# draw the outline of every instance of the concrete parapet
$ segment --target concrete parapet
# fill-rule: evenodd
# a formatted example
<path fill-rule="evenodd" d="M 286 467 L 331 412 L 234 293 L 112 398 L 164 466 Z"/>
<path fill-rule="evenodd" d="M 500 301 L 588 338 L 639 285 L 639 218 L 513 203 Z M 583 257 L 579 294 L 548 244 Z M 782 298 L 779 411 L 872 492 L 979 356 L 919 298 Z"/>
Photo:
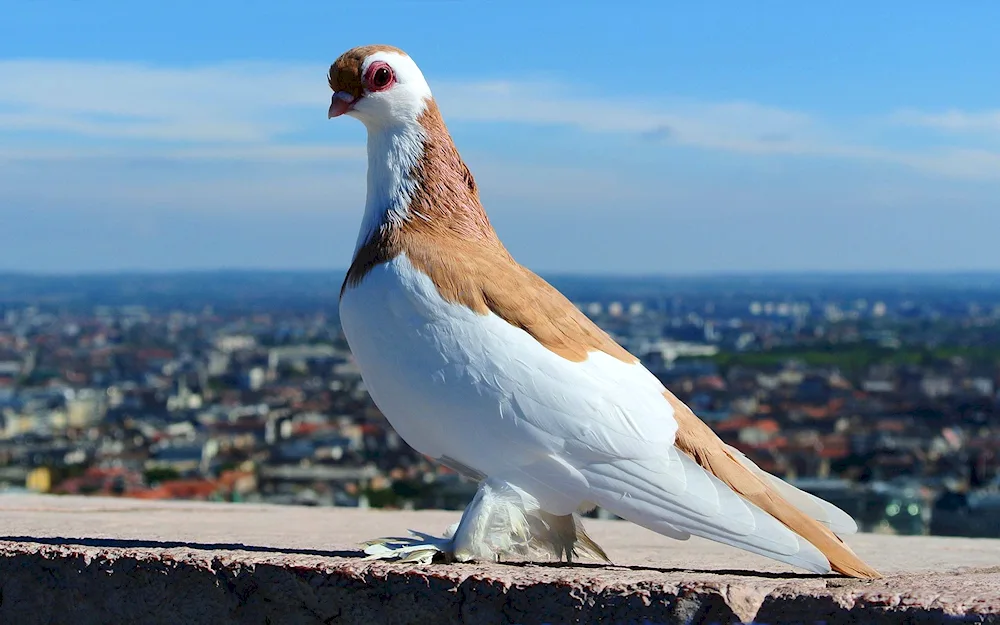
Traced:
<path fill-rule="evenodd" d="M 261 624 L 640 623 L 860 623 L 1000 623 L 1000 540 L 860 535 L 849 540 L 856 551 L 887 575 L 883 580 L 868 582 L 794 572 L 778 563 L 703 540 L 674 541 L 621 521 L 588 521 L 588 531 L 606 550 L 616 565 L 527 563 L 416 566 L 362 561 L 357 545 L 366 538 L 404 534 L 407 527 L 437 534 L 460 515 L 455 512 L 397 512 L 348 509 L 13 495 L 0 497 L 0 623 L 19 624 Z"/>

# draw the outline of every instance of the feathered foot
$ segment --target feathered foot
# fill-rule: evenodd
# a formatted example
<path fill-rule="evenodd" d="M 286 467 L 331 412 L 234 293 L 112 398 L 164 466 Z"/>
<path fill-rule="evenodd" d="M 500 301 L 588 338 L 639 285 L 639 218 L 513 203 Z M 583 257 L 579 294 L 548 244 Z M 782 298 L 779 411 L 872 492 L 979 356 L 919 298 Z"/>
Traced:
<path fill-rule="evenodd" d="M 363 544 L 367 559 L 398 559 L 404 562 L 428 564 L 435 561 L 445 562 L 498 561 L 509 556 L 525 558 L 552 556 L 571 563 L 575 554 L 609 562 L 605 552 L 586 534 L 577 515 L 556 516 L 542 511 L 534 498 L 515 486 L 496 480 L 487 480 L 482 482 L 473 500 L 466 509 L 460 521 L 448 528 L 441 538 L 413 530 L 410 537 L 391 537 L 376 539 Z"/>
<path fill-rule="evenodd" d="M 384 560 L 397 559 L 402 562 L 425 564 L 430 564 L 436 559 L 445 562 L 455 561 L 453 536 L 459 525 L 457 522 L 447 529 L 443 537 L 437 537 L 413 530 L 408 530 L 412 535 L 408 537 L 388 537 L 371 540 L 362 544 L 367 555 L 366 560 Z"/>

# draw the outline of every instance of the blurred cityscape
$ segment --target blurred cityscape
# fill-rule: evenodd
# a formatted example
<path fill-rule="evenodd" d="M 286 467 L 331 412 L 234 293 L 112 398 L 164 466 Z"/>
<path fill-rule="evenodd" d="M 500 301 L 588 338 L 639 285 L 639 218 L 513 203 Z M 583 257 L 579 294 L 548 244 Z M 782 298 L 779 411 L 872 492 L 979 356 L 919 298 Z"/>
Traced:
<path fill-rule="evenodd" d="M 461 509 L 471 497 L 475 486 L 411 450 L 393 431 L 369 398 L 337 322 L 337 299 L 341 274 L 330 272 L 233 272 L 59 277 L 0 275 L 0 490 L 317 505 Z M 899 276 L 804 275 L 679 278 L 547 277 L 584 311 L 632 351 L 725 439 L 767 470 L 846 509 L 866 531 L 1000 537 L 1000 275 Z"/>

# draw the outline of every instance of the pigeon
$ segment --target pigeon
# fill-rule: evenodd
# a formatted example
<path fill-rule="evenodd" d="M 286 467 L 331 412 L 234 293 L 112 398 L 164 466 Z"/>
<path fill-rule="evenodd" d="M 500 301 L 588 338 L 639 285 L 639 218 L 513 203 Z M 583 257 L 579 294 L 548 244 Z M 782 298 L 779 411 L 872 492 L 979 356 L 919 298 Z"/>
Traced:
<path fill-rule="evenodd" d="M 353 257 L 342 286 L 339 305 L 343 332 L 372 399 L 397 433 L 414 449 L 478 483 L 477 492 L 457 523 L 438 536 L 411 530 L 409 536 L 377 539 L 364 544 L 370 558 L 425 562 L 499 561 L 504 558 L 550 556 L 572 562 L 575 556 L 609 561 L 605 551 L 586 534 L 581 516 L 598 506 L 623 519 L 677 540 L 700 536 L 810 571 L 872 579 L 881 576 L 850 549 L 840 536 L 857 532 L 856 522 L 842 510 L 766 472 L 721 439 L 632 355 L 547 282 L 514 260 L 497 235 L 481 203 L 475 179 L 459 153 L 421 70 L 406 52 L 388 45 L 367 45 L 346 51 L 331 65 L 327 79 L 333 92 L 327 117 L 351 116 L 367 128 L 367 198 Z"/>

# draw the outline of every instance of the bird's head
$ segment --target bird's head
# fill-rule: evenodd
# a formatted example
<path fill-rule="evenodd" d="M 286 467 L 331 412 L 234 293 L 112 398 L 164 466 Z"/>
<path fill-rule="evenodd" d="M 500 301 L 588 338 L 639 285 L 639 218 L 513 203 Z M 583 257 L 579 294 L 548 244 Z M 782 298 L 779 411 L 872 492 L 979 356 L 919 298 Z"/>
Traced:
<path fill-rule="evenodd" d="M 351 49 L 340 56 L 330 67 L 328 78 L 333 93 L 328 118 L 338 117 L 345 114 L 358 119 L 370 128 L 376 128 L 414 122 L 424 110 L 431 95 L 430 89 L 418 67 L 406 53 L 394 47 L 382 45 L 371 45 Z"/>

